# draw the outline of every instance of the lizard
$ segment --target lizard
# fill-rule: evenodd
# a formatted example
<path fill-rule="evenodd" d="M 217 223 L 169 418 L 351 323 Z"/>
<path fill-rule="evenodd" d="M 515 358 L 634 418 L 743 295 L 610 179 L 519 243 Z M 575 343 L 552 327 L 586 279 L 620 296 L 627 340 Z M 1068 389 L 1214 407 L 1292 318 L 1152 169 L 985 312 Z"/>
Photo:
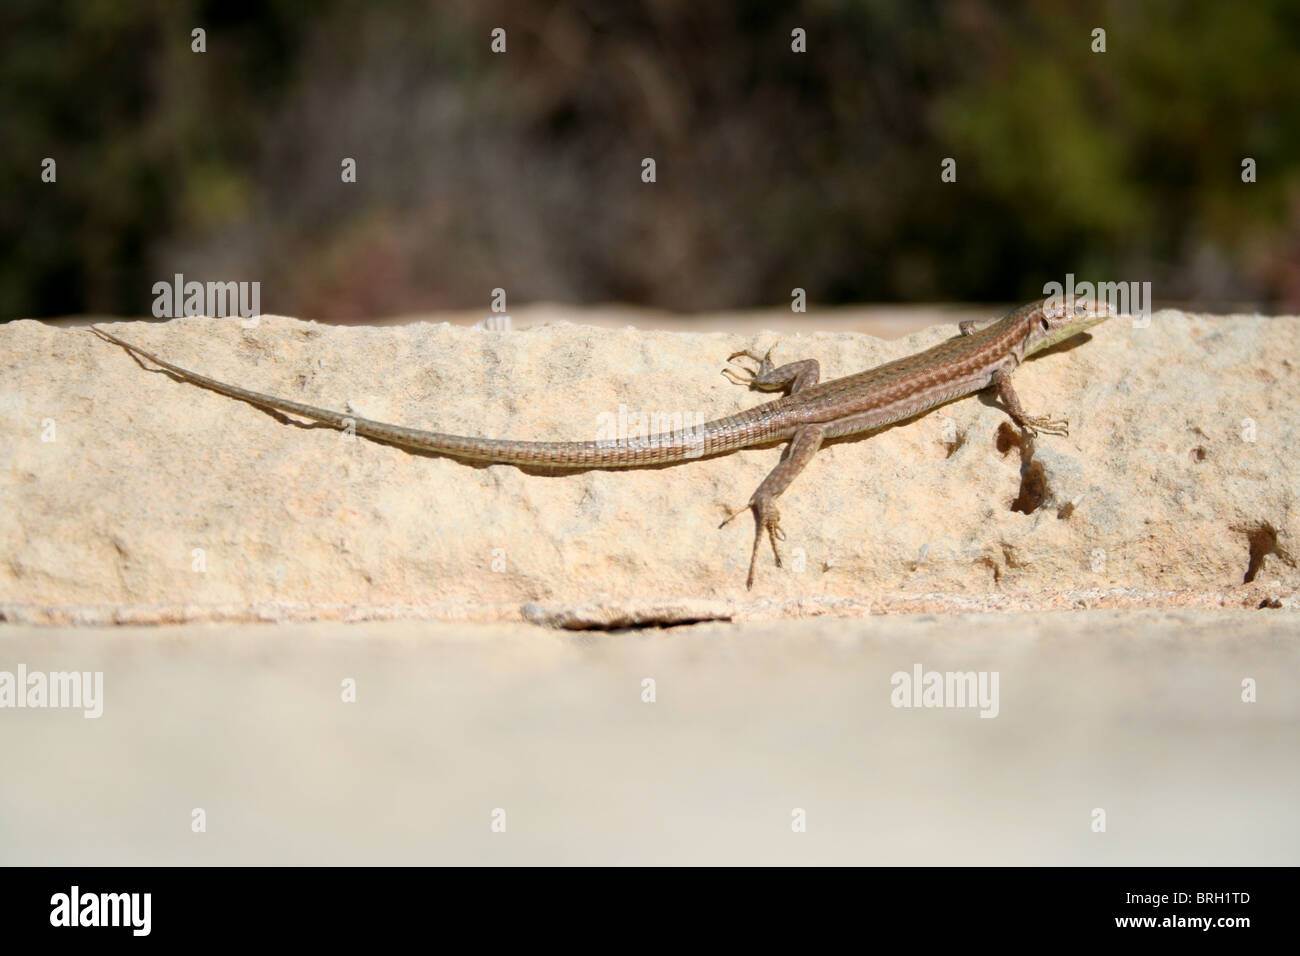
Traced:
<path fill-rule="evenodd" d="M 749 509 L 755 517 L 755 534 L 745 586 L 752 589 L 763 534 L 769 537 L 776 567 L 783 566 L 777 542 L 785 538 L 776 501 L 827 440 L 872 432 L 916 417 L 936 407 L 987 389 L 994 389 L 1007 413 L 1030 441 L 1037 432 L 1068 436 L 1068 421 L 1026 414 L 1012 385 L 1011 374 L 1026 358 L 1079 334 L 1114 314 L 1109 304 L 1097 299 L 1054 296 L 1024 305 L 979 330 L 972 321 L 959 323 L 959 334 L 924 351 L 841 378 L 820 383 L 820 363 L 813 358 L 773 365 L 771 347 L 764 355 L 748 349 L 731 353 L 722 372 L 731 381 L 757 391 L 781 391 L 782 397 L 685 431 L 658 433 L 639 440 L 523 441 L 452 435 L 369 420 L 218 381 L 169 362 L 94 325 L 92 331 L 184 381 L 266 409 L 283 412 L 389 444 L 459 459 L 528 466 L 550 466 L 572 470 L 615 469 L 678 463 L 755 446 L 788 441 L 782 457 L 744 505 L 728 514 L 719 528 Z"/>

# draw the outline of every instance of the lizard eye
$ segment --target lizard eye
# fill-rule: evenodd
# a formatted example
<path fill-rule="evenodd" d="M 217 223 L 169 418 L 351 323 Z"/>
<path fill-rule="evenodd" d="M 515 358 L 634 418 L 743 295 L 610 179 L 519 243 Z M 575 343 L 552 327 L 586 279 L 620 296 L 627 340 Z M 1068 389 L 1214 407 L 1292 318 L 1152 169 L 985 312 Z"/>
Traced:
<path fill-rule="evenodd" d="M 1050 324 L 1047 318 L 1043 316 L 1040 321 L 1041 326 L 1044 332 L 1050 332 Z"/>

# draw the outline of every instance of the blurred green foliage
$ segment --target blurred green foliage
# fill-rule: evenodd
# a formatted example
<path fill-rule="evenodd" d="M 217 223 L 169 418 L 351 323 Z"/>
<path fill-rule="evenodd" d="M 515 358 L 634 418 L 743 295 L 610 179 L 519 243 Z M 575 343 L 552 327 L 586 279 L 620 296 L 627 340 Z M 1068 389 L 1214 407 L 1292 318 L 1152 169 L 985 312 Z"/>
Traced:
<path fill-rule="evenodd" d="M 0 317 L 149 312 L 155 280 L 260 280 L 263 309 L 309 317 L 348 318 L 487 304 L 491 289 L 505 287 L 511 300 L 627 301 L 686 310 L 782 304 L 797 285 L 815 302 L 1026 299 L 1069 271 L 1086 279 L 1151 280 L 1158 299 L 1300 311 L 1300 5 L 1293 0 L 1157 0 L 1105 3 L 887 0 L 854 2 L 504 0 L 267 2 L 7 0 L 0 15 L 0 174 Z M 341 158 L 357 159 L 358 183 L 340 182 Z M 641 183 L 641 158 L 656 158 L 658 182 Z M 507 53 L 489 51 L 492 28 L 507 30 Z M 57 160 L 57 184 L 39 181 L 44 157 Z M 1258 162 L 1258 183 L 1241 182 L 1242 158 Z M 944 157 L 957 160 L 957 182 L 939 181 Z M 792 29 L 807 30 L 807 53 L 791 52 Z M 206 29 L 206 53 L 191 52 L 193 28 Z M 1091 50 L 1096 27 L 1106 29 L 1106 53 Z"/>

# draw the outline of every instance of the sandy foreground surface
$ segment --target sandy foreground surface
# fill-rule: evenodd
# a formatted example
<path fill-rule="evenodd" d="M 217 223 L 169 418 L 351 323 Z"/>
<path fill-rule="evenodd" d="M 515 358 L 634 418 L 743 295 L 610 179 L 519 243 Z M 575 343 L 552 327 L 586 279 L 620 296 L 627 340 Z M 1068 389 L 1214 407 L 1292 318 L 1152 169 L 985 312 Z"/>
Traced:
<path fill-rule="evenodd" d="M 1296 611 L 1106 611 L 796 620 L 577 634 L 526 625 L 407 622 L 64 629 L 15 626 L 0 629 L 0 668 L 103 671 L 103 716 L 89 720 L 73 709 L 0 711 L 0 862 L 15 864 L 455 863 L 1038 864 L 1296 864 L 1300 859 L 1300 660 Z M 891 676 L 925 670 L 997 673 L 997 717 L 981 718 L 977 708 L 895 708 Z M 206 833 L 191 832 L 195 808 L 206 813 Z M 1256 681 L 1257 702 L 1243 703 L 1243 681 Z M 340 700 L 347 679 L 356 681 L 356 702 Z M 793 832 L 797 809 L 804 811 L 807 832 Z M 1106 832 L 1092 831 L 1098 809 L 1105 812 Z"/>

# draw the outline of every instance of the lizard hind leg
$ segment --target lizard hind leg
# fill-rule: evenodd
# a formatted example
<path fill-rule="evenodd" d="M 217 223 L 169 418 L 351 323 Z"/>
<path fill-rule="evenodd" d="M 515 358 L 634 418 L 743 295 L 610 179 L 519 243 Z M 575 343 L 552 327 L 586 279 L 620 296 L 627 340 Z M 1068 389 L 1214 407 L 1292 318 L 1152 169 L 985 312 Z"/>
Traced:
<path fill-rule="evenodd" d="M 755 517 L 755 535 L 746 582 L 747 588 L 752 588 L 755 577 L 756 564 L 764 532 L 768 535 L 777 567 L 783 566 L 777 542 L 786 538 L 780 526 L 780 515 L 775 503 L 777 497 L 784 492 L 820 448 L 825 438 L 825 431 L 822 425 L 804 425 L 796 431 L 782 459 L 758 487 L 745 507 L 734 512 L 722 522 L 723 527 L 743 510 L 752 510 Z"/>
<path fill-rule="evenodd" d="M 775 347 L 775 343 L 762 357 L 754 351 L 744 350 L 733 353 L 727 360 L 736 367 L 723 368 L 722 374 L 734 383 L 746 386 L 752 389 L 764 391 L 784 391 L 788 394 L 793 394 L 818 382 L 820 374 L 819 361 L 810 359 L 775 366 L 770 359 Z M 742 358 L 751 360 L 757 367 L 750 368 L 740 362 Z"/>

